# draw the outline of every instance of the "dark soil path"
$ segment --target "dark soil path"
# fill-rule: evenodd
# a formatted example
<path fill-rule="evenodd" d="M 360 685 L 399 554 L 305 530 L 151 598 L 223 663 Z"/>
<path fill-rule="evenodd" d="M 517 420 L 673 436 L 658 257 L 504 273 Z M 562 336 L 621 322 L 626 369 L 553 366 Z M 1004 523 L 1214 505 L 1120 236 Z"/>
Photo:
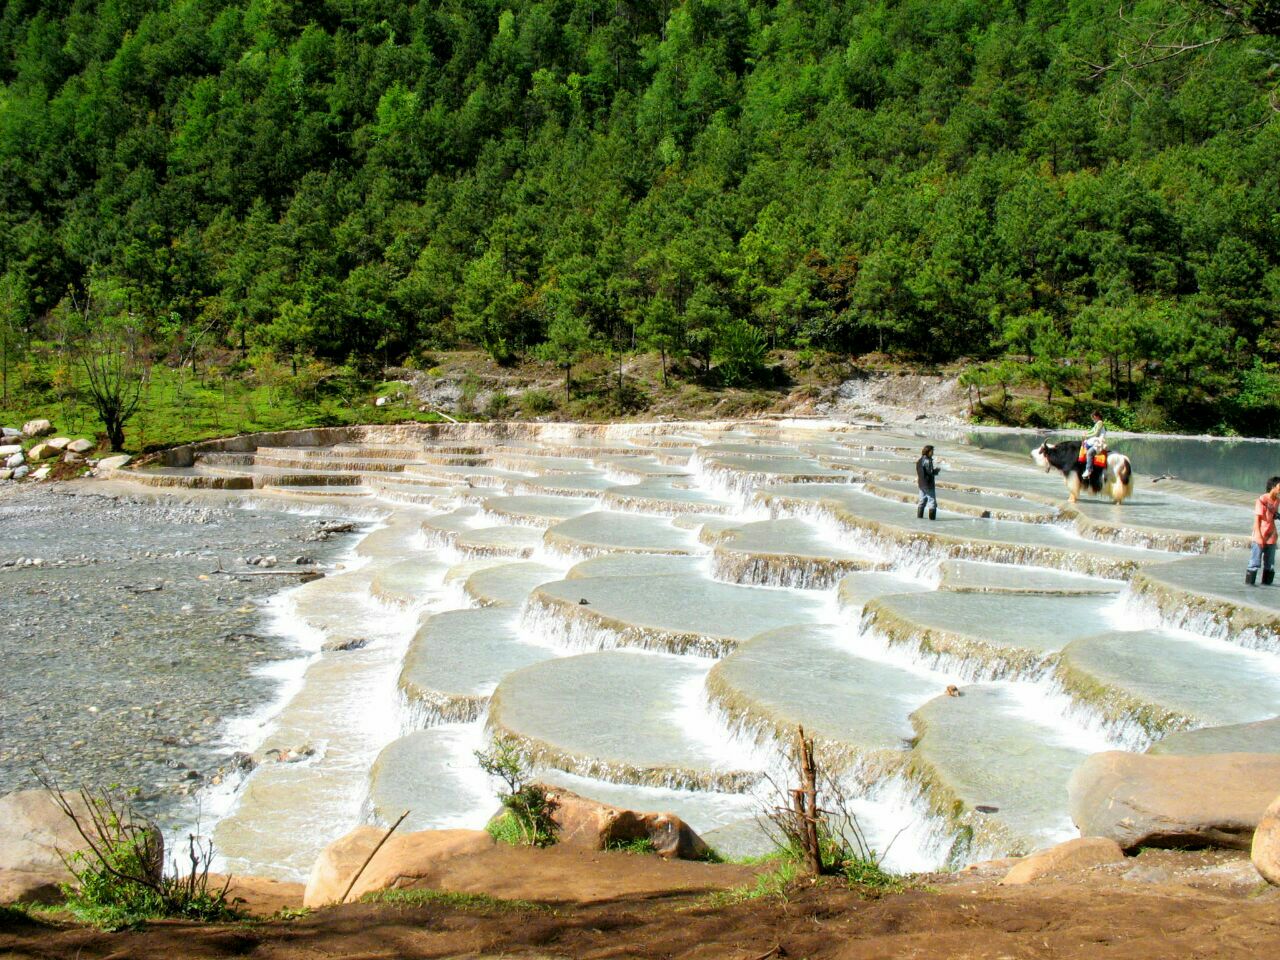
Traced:
<path fill-rule="evenodd" d="M 410 907 L 357 904 L 317 911 L 295 919 L 222 926 L 158 923 L 140 931 L 115 934 L 11 919 L 0 921 L 0 958 L 75 958 L 93 960 L 250 957 L 277 960 L 328 958 L 462 958 L 469 960 L 550 960 L 554 958 L 686 958 L 702 960 L 917 958 L 1072 958 L 1263 958 L 1280 956 L 1280 889 L 1205 891 L 1178 882 L 1144 883 L 1097 874 L 1023 887 L 998 887 L 989 878 L 947 877 L 873 900 L 831 881 L 795 884 L 786 895 L 727 904 L 689 893 L 625 897 L 597 903 L 536 908 L 462 908 L 442 902 Z"/>

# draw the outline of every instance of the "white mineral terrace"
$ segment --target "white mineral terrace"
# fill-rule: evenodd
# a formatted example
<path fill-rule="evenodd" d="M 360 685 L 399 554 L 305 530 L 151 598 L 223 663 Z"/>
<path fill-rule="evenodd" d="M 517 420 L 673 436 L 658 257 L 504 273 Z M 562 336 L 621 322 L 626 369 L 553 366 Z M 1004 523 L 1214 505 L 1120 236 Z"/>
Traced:
<path fill-rule="evenodd" d="M 231 869 L 301 879 L 322 846 L 360 822 L 388 824 L 408 809 L 410 828 L 484 825 L 495 802 L 473 752 L 501 739 L 521 751 L 544 779 L 611 803 L 677 812 L 728 854 L 764 851 L 755 817 L 801 723 L 817 738 L 821 758 L 840 775 L 865 830 L 897 869 L 922 869 L 1029 850 L 1071 835 L 1064 785 L 1077 763 L 1094 750 L 1280 750 L 1280 587 L 1245 587 L 1243 544 L 1251 522 L 1249 495 L 1137 479 L 1136 494 L 1121 507 L 1095 500 L 1069 507 L 1061 480 L 1015 457 L 937 441 L 942 467 L 937 521 L 916 518 L 913 462 L 926 437 L 820 422 L 584 426 L 509 424 L 335 429 L 177 450 L 167 467 L 118 473 L 136 484 L 221 491 L 210 496 L 263 498 L 338 517 L 377 518 L 341 568 L 275 597 L 271 624 L 296 638 L 299 653 L 271 716 L 228 718 L 228 746 L 305 760 L 261 763 L 222 804 L 214 839 Z"/>

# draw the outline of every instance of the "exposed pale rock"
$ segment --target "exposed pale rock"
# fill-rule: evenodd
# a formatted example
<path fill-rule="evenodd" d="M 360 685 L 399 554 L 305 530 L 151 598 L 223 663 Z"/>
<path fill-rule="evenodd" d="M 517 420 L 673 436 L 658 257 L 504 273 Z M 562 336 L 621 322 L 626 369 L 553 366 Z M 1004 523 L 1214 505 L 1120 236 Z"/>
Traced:
<path fill-rule="evenodd" d="M 1153 754 L 1197 755 L 1235 752 L 1280 754 L 1280 716 L 1265 720 L 1176 732 L 1158 741 L 1149 748 L 1147 752 Z"/>
<path fill-rule="evenodd" d="M 304 893 L 304 904 L 307 908 L 336 902 L 341 898 L 355 871 L 359 869 L 386 831 L 368 825 L 358 827 L 325 847 L 313 865 Z"/>
<path fill-rule="evenodd" d="M 125 454 L 121 454 L 104 458 L 98 461 L 97 466 L 98 471 L 104 473 L 119 469 L 130 462 L 132 456 Z"/>
<path fill-rule="evenodd" d="M 1109 837 L 1129 851 L 1140 846 L 1218 846 L 1249 850 L 1254 832 L 1270 803 L 1280 792 L 1280 755 L 1237 753 L 1194 756 L 1150 755 L 1110 751 L 1092 755 L 1077 768 L 1067 785 L 1071 817 L 1083 835 Z"/>
<path fill-rule="evenodd" d="M 10 427 L 2 427 L 0 430 L 0 440 L 7 441 L 17 438 L 20 438 L 22 435 L 20 430 Z"/>
<path fill-rule="evenodd" d="M 40 443 L 33 446 L 28 450 L 27 455 L 28 460 L 32 462 L 43 460 L 54 455 L 57 452 L 46 443 Z"/>
<path fill-rule="evenodd" d="M 0 469 L 0 481 L 12 479 L 13 477 L 14 471 L 6 467 L 7 468 Z"/>
<path fill-rule="evenodd" d="M 25 464 L 26 460 L 23 452 L 19 450 L 6 458 L 5 462 L 5 466 L 10 469 L 15 469 Z"/>
<path fill-rule="evenodd" d="M 29 438 L 43 436 L 53 432 L 53 425 L 48 419 L 35 419 L 25 423 L 22 429 L 23 435 Z"/>
<path fill-rule="evenodd" d="M 19 480 L 24 478 L 31 472 L 30 467 L 24 464 L 20 464 L 13 469 L 12 474 L 12 479 Z"/>
<path fill-rule="evenodd" d="M 94 449 L 94 443 L 86 439 L 76 439 L 67 444 L 66 449 L 70 452 L 80 454 L 84 454 Z"/>
<path fill-rule="evenodd" d="M 1254 835 L 1251 852 L 1252 863 L 1259 873 L 1271 884 L 1280 885 L 1280 795 L 1266 809 Z"/>
<path fill-rule="evenodd" d="M 1054 846 L 1027 856 L 1014 865 L 1000 882 L 1004 885 L 1019 885 L 1029 883 L 1049 875 L 1083 870 L 1109 863 L 1123 862 L 1124 854 L 1117 842 L 1107 837 L 1080 837 Z"/>
<path fill-rule="evenodd" d="M 52 468 L 47 465 L 38 468 L 31 474 L 31 478 L 38 481 L 46 479 L 49 475 Z"/>
<path fill-rule="evenodd" d="M 47 446 L 56 451 L 62 451 L 71 443 L 71 439 L 66 437 L 54 437 L 47 441 Z"/>
<path fill-rule="evenodd" d="M 556 807 L 552 817 L 558 826 L 557 843 L 585 846 L 590 849 L 605 849 L 613 845 L 647 839 L 652 843 L 656 853 L 666 859 L 705 859 L 710 851 L 707 845 L 680 817 L 673 814 L 637 812 L 623 809 L 583 797 L 564 789 L 547 787 L 548 795 L 554 799 Z"/>
<path fill-rule="evenodd" d="M 6 459 L 15 454 L 22 453 L 22 448 L 21 444 L 8 444 L 4 445 L 0 445 L 0 458 Z"/>
<path fill-rule="evenodd" d="M 486 832 L 469 830 L 432 830 L 390 837 L 361 874 L 348 899 L 355 900 L 369 892 L 414 885 L 433 886 L 432 879 L 437 878 L 449 861 L 479 853 L 493 847 L 494 841 Z M 326 847 L 314 865 L 305 893 L 304 905 L 312 907 L 339 902 L 352 878 L 385 834 L 385 829 L 362 825 Z"/>

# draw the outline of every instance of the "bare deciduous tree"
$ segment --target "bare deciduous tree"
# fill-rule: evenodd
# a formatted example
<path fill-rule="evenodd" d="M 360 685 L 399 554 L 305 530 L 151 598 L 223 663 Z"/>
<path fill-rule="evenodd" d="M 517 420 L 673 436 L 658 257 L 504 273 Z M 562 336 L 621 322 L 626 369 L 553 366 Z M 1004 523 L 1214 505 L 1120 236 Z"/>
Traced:
<path fill-rule="evenodd" d="M 80 296 L 73 290 L 68 294 L 75 321 L 69 333 L 69 346 L 75 362 L 86 375 L 88 397 L 104 426 L 112 450 L 123 449 L 125 423 L 139 409 L 150 374 L 150 359 L 146 351 L 146 338 L 141 318 L 126 308 L 113 310 L 102 294 L 91 288 Z"/>
<path fill-rule="evenodd" d="M 1153 20 L 1136 16 L 1121 2 L 1116 15 L 1124 27 L 1119 39 L 1116 56 L 1105 63 L 1088 63 L 1091 78 L 1096 79 L 1113 72 L 1136 73 L 1161 63 L 1199 53 L 1210 52 L 1225 45 L 1250 39 L 1280 39 L 1280 0 L 1174 0 L 1166 16 Z M 1273 49 L 1259 48 L 1256 52 L 1269 60 L 1272 70 L 1276 67 L 1277 52 Z M 1272 108 L 1280 111 L 1280 90 L 1273 89 L 1269 96 Z"/>

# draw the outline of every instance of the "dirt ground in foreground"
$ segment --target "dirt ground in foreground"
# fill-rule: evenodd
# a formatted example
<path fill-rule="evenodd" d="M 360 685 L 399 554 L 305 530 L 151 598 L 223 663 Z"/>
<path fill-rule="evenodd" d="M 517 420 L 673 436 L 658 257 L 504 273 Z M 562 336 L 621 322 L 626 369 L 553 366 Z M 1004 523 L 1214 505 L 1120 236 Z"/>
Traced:
<path fill-rule="evenodd" d="M 329 958 L 455 958 L 461 960 L 562 960 L 566 958 L 687 958 L 701 960 L 771 960 L 775 958 L 829 958 L 833 960 L 997 958 L 1272 958 L 1280 956 L 1280 888 L 1232 884 L 1216 888 L 1185 884 L 1177 861 L 1166 855 L 1127 867 L 1062 877 L 1022 887 L 997 886 L 998 872 L 922 877 L 904 891 L 873 898 L 831 880 L 797 882 L 785 894 L 726 904 L 697 891 L 625 896 L 593 903 L 549 903 L 541 907 L 463 908 L 442 903 L 410 907 L 356 904 L 318 910 L 293 919 L 205 926 L 174 922 L 155 923 L 140 931 L 109 934 L 81 927 L 16 919 L 0 920 L 0 958 L 74 958 L 96 960 L 253 957 L 274 960 Z"/>

